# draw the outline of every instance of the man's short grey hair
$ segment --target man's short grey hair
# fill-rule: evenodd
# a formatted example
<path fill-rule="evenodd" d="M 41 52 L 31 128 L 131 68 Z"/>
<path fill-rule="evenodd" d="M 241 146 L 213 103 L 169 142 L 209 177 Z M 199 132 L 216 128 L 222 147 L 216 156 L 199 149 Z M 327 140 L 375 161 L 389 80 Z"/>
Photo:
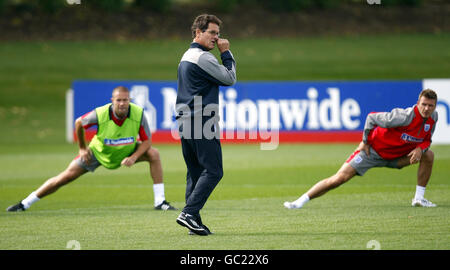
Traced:
<path fill-rule="evenodd" d="M 115 88 L 114 88 L 112 92 L 112 96 L 115 96 L 113 95 L 117 92 L 125 92 L 129 94 L 130 92 L 128 88 L 124 86 L 119 86 Z"/>

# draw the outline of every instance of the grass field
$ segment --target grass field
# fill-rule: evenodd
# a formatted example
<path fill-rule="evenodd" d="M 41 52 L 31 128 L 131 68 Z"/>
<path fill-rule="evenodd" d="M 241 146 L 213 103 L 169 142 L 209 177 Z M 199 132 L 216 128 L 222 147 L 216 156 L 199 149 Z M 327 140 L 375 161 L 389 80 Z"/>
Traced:
<path fill-rule="evenodd" d="M 22 213 L 8 213 L 2 210 L 26 196 L 48 178 L 63 170 L 77 153 L 77 146 L 65 143 L 64 95 L 74 79 L 123 79 L 176 80 L 176 64 L 190 41 L 107 42 L 103 41 L 69 42 L 5 42 L 0 44 L 0 224 L 0 249 L 65 249 L 69 240 L 77 240 L 84 249 L 365 249 L 370 240 L 378 241 L 382 249 L 449 249 L 450 237 L 449 219 L 450 195 L 450 146 L 432 146 L 436 158 L 433 175 L 425 196 L 440 206 L 433 209 L 412 208 L 409 203 L 414 194 L 417 165 L 400 170 L 375 169 L 320 198 L 312 201 L 299 211 L 283 209 L 283 201 L 295 199 L 317 181 L 335 172 L 356 146 L 351 144 L 311 145 L 281 145 L 276 151 L 260 151 L 258 145 L 223 145 L 225 176 L 212 195 L 202 212 L 203 221 L 216 233 L 208 237 L 189 236 L 186 230 L 174 223 L 179 212 L 154 212 L 152 184 L 145 164 L 113 171 L 101 168 L 93 174 L 88 174 L 34 205 L 30 210 Z M 238 80 L 315 80 L 414 79 L 447 77 L 450 69 L 450 34 L 418 35 L 396 35 L 269 40 L 231 40 L 231 47 L 238 63 Z M 165 176 L 166 198 L 176 206 L 183 207 L 186 170 L 179 145 L 157 145 L 161 153 Z"/>
<path fill-rule="evenodd" d="M 377 240 L 383 249 L 448 249 L 450 240 L 449 226 L 450 188 L 447 180 L 450 173 L 450 146 L 433 146 L 437 158 L 432 179 L 425 195 L 440 206 L 432 209 L 414 208 L 409 205 L 414 194 L 417 165 L 401 170 L 375 169 L 318 199 L 312 201 L 302 210 L 284 210 L 283 201 L 295 199 L 317 181 L 335 172 L 353 149 L 354 145 L 282 145 L 275 151 L 261 151 L 257 145 L 224 145 L 224 176 L 202 212 L 203 221 L 216 233 L 208 237 L 189 236 L 186 229 L 174 223 L 179 211 L 161 212 L 152 209 L 153 194 L 146 164 L 139 164 L 132 168 L 122 168 L 116 171 L 99 168 L 97 172 L 88 174 L 34 205 L 29 211 L 17 213 L 0 212 L 0 249 L 65 249 L 68 241 L 77 240 L 83 249 L 304 249 L 365 249 L 370 240 Z M 0 205 L 3 209 L 27 195 L 45 180 L 64 168 L 74 155 L 76 147 L 68 145 L 57 145 L 50 147 L 25 148 L 5 147 L 13 153 L 0 155 L 0 162 L 3 168 L 0 177 Z M 164 164 L 167 199 L 178 207 L 184 206 L 185 170 L 179 146 L 159 146 Z"/>

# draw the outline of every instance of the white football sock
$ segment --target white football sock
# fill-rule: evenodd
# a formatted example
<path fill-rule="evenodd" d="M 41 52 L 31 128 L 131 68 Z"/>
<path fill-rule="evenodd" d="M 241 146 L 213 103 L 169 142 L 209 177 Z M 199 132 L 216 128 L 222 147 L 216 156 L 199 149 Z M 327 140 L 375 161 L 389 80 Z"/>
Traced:
<path fill-rule="evenodd" d="M 417 185 L 416 188 L 415 199 L 420 200 L 424 198 L 424 195 L 426 187 L 424 187 Z"/>
<path fill-rule="evenodd" d="M 293 203 L 296 207 L 300 208 L 303 207 L 304 204 L 310 200 L 309 196 L 306 193 L 304 194 L 299 198 L 295 201 Z"/>
<path fill-rule="evenodd" d="M 32 192 L 28 197 L 23 200 L 22 201 L 21 203 L 23 204 L 25 209 L 27 209 L 34 203 L 40 200 L 41 199 L 36 196 L 36 192 Z"/>
<path fill-rule="evenodd" d="M 162 183 L 158 183 L 160 184 L 155 184 L 153 185 L 154 197 L 154 205 L 155 207 L 162 203 L 165 199 L 164 188 L 164 184 Z"/>

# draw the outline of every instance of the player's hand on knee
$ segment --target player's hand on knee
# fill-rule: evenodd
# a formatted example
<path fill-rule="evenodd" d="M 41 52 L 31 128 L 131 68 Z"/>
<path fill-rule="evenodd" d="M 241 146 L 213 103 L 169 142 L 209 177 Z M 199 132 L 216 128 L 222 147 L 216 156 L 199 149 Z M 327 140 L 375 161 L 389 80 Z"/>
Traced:
<path fill-rule="evenodd" d="M 422 149 L 419 147 L 416 148 L 410 152 L 407 156 L 410 157 L 410 164 L 414 164 L 419 162 L 421 160 L 422 154 Z"/>
<path fill-rule="evenodd" d="M 370 145 L 365 143 L 363 140 L 359 145 L 356 150 L 359 151 L 364 151 L 368 157 L 370 154 Z"/>
<path fill-rule="evenodd" d="M 128 157 L 122 160 L 121 165 L 124 166 L 131 167 L 134 163 L 135 165 L 136 160 L 137 159 L 131 156 L 129 157 Z"/>
<path fill-rule="evenodd" d="M 90 148 L 86 148 L 84 149 L 80 149 L 79 152 L 80 157 L 82 161 L 83 161 L 87 164 L 89 164 L 91 162 L 92 158 L 92 152 Z"/>

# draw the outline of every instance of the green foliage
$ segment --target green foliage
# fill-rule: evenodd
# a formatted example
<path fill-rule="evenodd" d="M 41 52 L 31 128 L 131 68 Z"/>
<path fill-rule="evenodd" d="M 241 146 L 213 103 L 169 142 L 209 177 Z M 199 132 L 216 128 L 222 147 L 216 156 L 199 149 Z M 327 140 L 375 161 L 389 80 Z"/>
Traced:
<path fill-rule="evenodd" d="M 232 12 L 239 8 L 250 8 L 258 6 L 277 12 L 296 12 L 313 8 L 326 9 L 336 8 L 344 4 L 363 4 L 364 0 L 347 0 L 343 1 L 337 0 L 263 0 L 202 0 L 198 1 L 184 2 L 183 5 L 196 4 L 200 3 L 211 5 L 222 12 Z M 80 4 L 97 10 L 111 12 L 122 12 L 126 11 L 128 6 L 133 6 L 159 13 L 167 13 L 174 6 L 180 4 L 173 0 L 81 0 Z M 8 10 L 15 12 L 33 12 L 40 11 L 50 14 L 56 13 L 60 10 L 69 6 L 66 0 L 0 0 L 0 14 Z M 381 4 L 385 6 L 420 6 L 424 0 L 381 0 Z"/>
<path fill-rule="evenodd" d="M 264 0 L 263 2 L 266 7 L 274 11 L 293 12 L 308 9 L 315 8 L 319 8 L 324 9 L 336 7 L 343 3 L 338 0 L 287 0 L 283 1 L 269 0 Z"/>
<path fill-rule="evenodd" d="M 255 0 L 208 0 L 208 2 L 212 3 L 222 11 L 229 12 L 241 7 L 252 6 L 262 6 L 270 10 L 278 12 L 295 12 L 314 8 L 325 9 L 335 8 L 345 4 L 364 4 L 365 0 L 312 0 L 263 0 L 259 1 Z M 418 6 L 422 4 L 423 0 L 381 0 L 381 5 L 392 6 Z"/>
<path fill-rule="evenodd" d="M 209 2 L 210 2 L 217 7 L 220 11 L 225 12 L 230 12 L 234 10 L 244 2 L 245 1 L 239 0 L 209 0 Z"/>
<path fill-rule="evenodd" d="M 88 3 L 88 4 L 97 9 L 98 9 L 109 12 L 118 12 L 123 11 L 125 4 L 124 0 L 90 0 Z"/>
<path fill-rule="evenodd" d="M 38 0 L 38 4 L 41 10 L 42 9 L 44 12 L 49 13 L 54 13 L 62 9 L 65 5 L 66 1 L 64 0 Z"/>
<path fill-rule="evenodd" d="M 8 9 L 18 13 L 23 12 L 32 12 L 37 10 L 38 6 L 38 2 L 33 0 L 22 0 L 16 1 L 8 0 L 4 0 L 4 10 Z"/>
<path fill-rule="evenodd" d="M 57 12 L 63 8 L 64 8 L 66 4 L 66 0 L 0 0 L 0 13 L 9 10 L 13 12 L 38 12 L 38 11 L 50 14 Z"/>
<path fill-rule="evenodd" d="M 165 13 L 169 11 L 173 4 L 173 0 L 135 0 L 134 5 L 135 3 L 135 6 L 156 12 L 161 13 Z"/>
<path fill-rule="evenodd" d="M 262 1 L 264 6 L 265 6 L 271 10 L 276 11 L 289 11 L 287 12 L 298 11 L 306 8 L 310 8 L 314 5 L 314 0 L 287 0 L 283 1 L 269 0 L 266 0 Z"/>
<path fill-rule="evenodd" d="M 423 1 L 421 0 L 381 0 L 381 4 L 387 6 L 419 6 L 421 5 Z"/>

